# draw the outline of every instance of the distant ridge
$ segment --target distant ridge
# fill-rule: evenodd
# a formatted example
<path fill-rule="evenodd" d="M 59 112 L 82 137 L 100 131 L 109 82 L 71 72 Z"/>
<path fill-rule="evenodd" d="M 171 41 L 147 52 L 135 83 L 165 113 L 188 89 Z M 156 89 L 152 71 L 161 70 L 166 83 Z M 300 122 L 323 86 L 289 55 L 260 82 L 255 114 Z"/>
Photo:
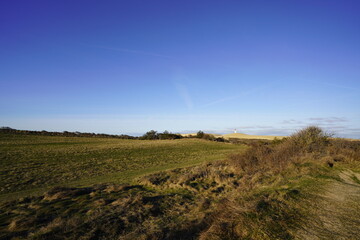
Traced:
<path fill-rule="evenodd" d="M 274 138 L 281 139 L 285 137 L 283 136 L 279 136 L 261 135 L 250 135 L 242 133 L 233 133 L 229 134 L 225 134 L 221 136 L 225 139 L 235 138 L 240 139 L 262 139 L 271 140 L 276 139 Z"/>
<path fill-rule="evenodd" d="M 222 137 L 227 140 L 231 138 L 238 139 L 260 139 L 271 140 L 276 139 L 274 138 L 281 139 L 285 137 L 286 136 L 279 136 L 261 135 L 250 135 L 242 133 L 229 133 L 231 134 L 226 134 L 222 135 L 218 134 L 209 134 L 212 135 L 215 137 Z M 180 134 L 184 137 L 187 137 L 196 136 L 196 133 L 190 133 L 186 134 Z"/>

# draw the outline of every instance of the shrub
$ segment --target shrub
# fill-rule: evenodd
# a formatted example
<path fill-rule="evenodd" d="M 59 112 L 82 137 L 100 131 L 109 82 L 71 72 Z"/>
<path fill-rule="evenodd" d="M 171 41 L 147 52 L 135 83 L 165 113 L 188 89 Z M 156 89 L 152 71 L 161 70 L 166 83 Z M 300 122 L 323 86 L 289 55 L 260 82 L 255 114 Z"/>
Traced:
<path fill-rule="evenodd" d="M 210 134 L 204 134 L 202 138 L 203 139 L 214 141 L 215 141 L 216 137 L 215 139 L 214 135 Z"/>
<path fill-rule="evenodd" d="M 214 139 L 214 141 L 221 142 L 225 142 L 225 139 L 222 137 L 218 137 Z"/>
<path fill-rule="evenodd" d="M 175 134 L 167 131 L 163 131 L 165 132 L 158 134 L 159 139 L 164 140 L 176 139 L 180 139 L 183 137 L 179 134 Z"/>
<path fill-rule="evenodd" d="M 282 140 L 278 140 L 273 144 L 268 144 L 257 141 L 252 143 L 250 148 L 243 154 L 237 154 L 230 157 L 232 164 L 244 171 L 249 172 L 254 172 L 268 168 L 277 171 L 282 169 L 288 165 L 291 162 L 304 156 L 304 154 L 315 154 L 326 155 L 329 150 L 330 139 L 330 135 L 324 132 L 320 127 L 310 126 L 299 131 L 288 138 Z"/>
<path fill-rule="evenodd" d="M 299 131 L 291 136 L 290 137 L 288 141 L 291 145 L 295 145 L 292 147 L 298 148 L 299 151 L 305 152 L 309 152 L 318 151 L 322 149 L 329 143 L 329 139 L 332 135 L 323 131 L 322 129 L 316 126 L 309 126 Z"/>
<path fill-rule="evenodd" d="M 159 135 L 158 135 L 157 131 L 152 130 L 150 131 L 149 131 L 146 133 L 141 137 L 139 138 L 142 140 L 152 140 L 159 139 Z"/>
<path fill-rule="evenodd" d="M 203 138 L 205 134 L 203 131 L 198 131 L 196 135 L 197 138 Z"/>

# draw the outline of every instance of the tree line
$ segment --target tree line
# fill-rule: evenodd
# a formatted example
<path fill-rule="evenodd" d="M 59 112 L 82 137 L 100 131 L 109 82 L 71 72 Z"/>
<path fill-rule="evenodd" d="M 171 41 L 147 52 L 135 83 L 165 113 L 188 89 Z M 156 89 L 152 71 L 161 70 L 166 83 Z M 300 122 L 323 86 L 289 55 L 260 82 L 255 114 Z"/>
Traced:
<path fill-rule="evenodd" d="M 10 134 L 27 135 L 55 136 L 72 137 L 87 137 L 110 138 L 127 139 L 150 140 L 165 140 L 180 139 L 185 137 L 180 134 L 172 133 L 166 130 L 164 132 L 160 133 L 154 130 L 150 130 L 143 135 L 138 137 L 123 134 L 119 135 L 99 133 L 74 132 L 65 131 L 61 132 L 56 132 L 41 130 L 43 131 L 23 130 L 19 130 L 8 127 L 0 127 L 0 133 Z M 190 135 L 185 138 L 195 138 L 224 142 L 225 140 L 221 137 L 216 137 L 211 134 L 207 134 L 199 130 L 196 135 Z"/>
<path fill-rule="evenodd" d="M 73 132 L 66 131 L 60 132 L 56 132 L 41 130 L 43 131 L 23 130 L 19 130 L 8 127 L 1 127 L 0 129 L 0 133 L 14 134 L 25 135 L 34 135 L 49 136 L 53 136 L 74 137 L 92 137 L 109 138 L 130 139 L 137 139 L 137 137 L 122 134 L 120 135 L 107 134 L 101 133 L 93 133 Z"/>

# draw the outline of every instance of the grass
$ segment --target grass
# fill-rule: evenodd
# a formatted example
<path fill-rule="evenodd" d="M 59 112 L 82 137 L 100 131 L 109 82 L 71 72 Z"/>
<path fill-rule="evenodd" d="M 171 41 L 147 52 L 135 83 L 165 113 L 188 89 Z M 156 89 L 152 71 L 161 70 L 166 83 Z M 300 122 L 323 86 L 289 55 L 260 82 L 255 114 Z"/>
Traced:
<path fill-rule="evenodd" d="M 137 178 L 130 184 L 101 184 L 80 188 L 56 187 L 41 196 L 26 198 L 0 203 L 0 238 L 31 239 L 191 239 L 208 240 L 235 239 L 307 239 L 315 236 L 320 239 L 331 239 L 335 236 L 339 239 L 357 239 L 360 233 L 359 221 L 360 215 L 359 174 L 355 171 L 359 168 L 360 154 L 360 143 L 341 140 L 331 140 L 315 127 L 303 130 L 287 139 L 274 142 L 252 142 L 247 150 L 220 161 L 211 161 L 194 166 L 184 164 L 182 168 L 172 167 L 146 175 L 129 171 L 125 173 Z M 213 142 L 194 141 L 190 145 L 199 144 L 218 144 Z M 161 170 L 158 166 L 142 169 L 149 173 L 153 170 Z M 99 176 L 90 181 L 104 182 Z M 112 179 L 117 178 L 110 174 L 102 177 Z M 83 183 L 85 187 L 89 182 L 85 179 Z M 176 145 L 186 144 L 180 140 Z M 160 142 L 151 142 L 155 146 Z"/>
<path fill-rule="evenodd" d="M 167 140 L 156 141 L 90 138 L 39 136 L 0 134 L 0 183 L 0 200 L 13 199 L 22 196 L 38 194 L 57 185 L 73 187 L 85 186 L 107 182 L 129 183 L 136 177 L 161 170 L 183 167 L 199 164 L 203 162 L 224 159 L 229 154 L 243 150 L 244 146 L 193 139 Z"/>

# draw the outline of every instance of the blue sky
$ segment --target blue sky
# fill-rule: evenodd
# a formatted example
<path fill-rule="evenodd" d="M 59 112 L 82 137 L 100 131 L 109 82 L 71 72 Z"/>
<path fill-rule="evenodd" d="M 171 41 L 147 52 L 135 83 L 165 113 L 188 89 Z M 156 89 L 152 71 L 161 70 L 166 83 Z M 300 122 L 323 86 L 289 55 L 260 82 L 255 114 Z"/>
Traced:
<path fill-rule="evenodd" d="M 340 136 L 360 138 L 360 1 L 306 1 L 136 1 L 20 1 L 14 0 L 0 2 L 0 125 L 20 129 L 140 134 L 152 129 L 159 131 L 190 132 L 201 130 L 219 133 L 230 133 L 236 127 L 239 133 L 285 135 L 309 124 L 316 124 Z"/>

